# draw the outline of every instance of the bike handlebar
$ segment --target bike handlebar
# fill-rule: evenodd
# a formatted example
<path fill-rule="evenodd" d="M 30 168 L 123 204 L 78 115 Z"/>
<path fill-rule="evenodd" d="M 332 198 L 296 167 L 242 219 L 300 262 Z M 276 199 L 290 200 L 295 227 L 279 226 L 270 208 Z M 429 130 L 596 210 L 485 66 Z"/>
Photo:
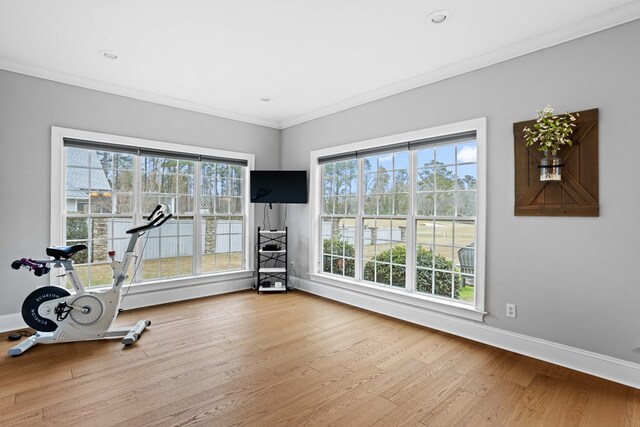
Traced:
<path fill-rule="evenodd" d="M 39 277 L 50 272 L 51 268 L 46 266 L 45 262 L 37 260 L 22 258 L 23 259 L 13 261 L 11 264 L 11 267 L 16 270 L 20 269 L 22 267 L 34 272 L 35 276 Z"/>
<path fill-rule="evenodd" d="M 128 234 L 133 234 L 148 230 L 154 228 L 160 227 L 162 225 L 173 216 L 168 210 L 167 206 L 163 204 L 156 205 L 156 207 L 148 217 L 148 223 L 143 225 L 138 226 L 130 229 L 125 232 Z"/>

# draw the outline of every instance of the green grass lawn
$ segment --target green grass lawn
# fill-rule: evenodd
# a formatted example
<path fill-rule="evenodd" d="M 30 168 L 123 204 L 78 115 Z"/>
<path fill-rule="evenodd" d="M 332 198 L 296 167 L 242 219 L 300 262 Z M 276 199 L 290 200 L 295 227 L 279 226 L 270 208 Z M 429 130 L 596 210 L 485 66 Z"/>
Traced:
<path fill-rule="evenodd" d="M 465 286 L 460 289 L 459 298 L 462 301 L 469 302 L 473 302 L 474 298 L 474 286 Z"/>
<path fill-rule="evenodd" d="M 193 272 L 193 258 L 189 256 L 142 260 L 140 267 L 143 281 L 166 278 L 192 276 Z M 86 264 L 74 265 L 75 269 L 85 287 L 94 286 L 104 286 L 113 284 L 113 272 L 109 263 L 95 263 L 90 265 Z M 202 256 L 202 274 L 225 271 L 242 269 L 242 252 L 214 254 L 206 254 Z M 129 269 L 126 284 L 130 282 L 136 266 L 134 261 Z M 66 287 L 71 290 L 71 285 L 67 279 Z"/>

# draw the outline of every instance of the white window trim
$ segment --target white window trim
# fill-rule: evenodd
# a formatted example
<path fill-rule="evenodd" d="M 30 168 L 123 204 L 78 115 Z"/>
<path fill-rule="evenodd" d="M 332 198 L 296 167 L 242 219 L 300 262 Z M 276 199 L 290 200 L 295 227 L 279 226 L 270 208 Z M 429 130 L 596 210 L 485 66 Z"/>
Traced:
<path fill-rule="evenodd" d="M 485 311 L 486 194 L 487 141 L 486 136 L 486 117 L 474 119 L 383 137 L 312 151 L 310 155 L 310 190 L 309 195 L 310 213 L 309 230 L 310 236 L 309 253 L 310 277 L 314 280 L 328 285 L 341 287 L 357 292 L 398 302 L 416 305 L 426 309 L 483 322 Z M 476 260 L 474 304 L 465 304 L 432 296 L 412 293 L 403 290 L 379 286 L 323 273 L 321 268 L 320 253 L 322 243 L 320 238 L 321 192 L 321 167 L 318 162 L 319 158 L 370 148 L 376 148 L 410 141 L 447 135 L 476 130 L 477 152 L 477 173 Z"/>
<path fill-rule="evenodd" d="M 215 149 L 195 146 L 116 135 L 52 126 L 51 131 L 51 182 L 50 239 L 51 245 L 62 245 L 64 241 L 63 207 L 64 203 L 64 138 L 70 138 L 102 143 L 151 149 L 172 152 L 188 152 L 213 157 L 243 160 L 247 162 L 247 172 L 254 169 L 255 161 L 255 154 Z M 134 283 L 133 287 L 145 289 L 151 286 L 158 287 L 158 283 L 167 283 L 166 286 L 177 287 L 194 284 L 208 283 L 222 276 L 237 277 L 246 277 L 254 271 L 254 258 L 252 252 L 254 246 L 255 238 L 253 231 L 254 227 L 254 216 L 251 208 L 249 182 L 248 175 L 244 181 L 244 200 L 246 222 L 245 227 L 244 246 L 245 269 L 226 272 L 215 272 L 201 275 L 146 282 Z M 50 274 L 51 285 L 60 285 L 60 279 Z"/>

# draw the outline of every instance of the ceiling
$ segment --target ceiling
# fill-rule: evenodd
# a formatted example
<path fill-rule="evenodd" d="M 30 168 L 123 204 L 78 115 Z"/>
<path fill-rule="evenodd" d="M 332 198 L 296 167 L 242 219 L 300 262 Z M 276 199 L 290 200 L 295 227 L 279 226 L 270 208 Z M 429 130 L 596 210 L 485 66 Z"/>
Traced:
<path fill-rule="evenodd" d="M 456 75 L 640 18 L 640 0 L 336 0 L 0 0 L 0 68 L 61 82 L 262 125 L 283 128 Z M 428 22 L 427 15 L 437 10 L 447 10 L 452 13 L 441 25 Z M 107 59 L 98 51 L 107 50 L 117 55 L 117 59 Z"/>

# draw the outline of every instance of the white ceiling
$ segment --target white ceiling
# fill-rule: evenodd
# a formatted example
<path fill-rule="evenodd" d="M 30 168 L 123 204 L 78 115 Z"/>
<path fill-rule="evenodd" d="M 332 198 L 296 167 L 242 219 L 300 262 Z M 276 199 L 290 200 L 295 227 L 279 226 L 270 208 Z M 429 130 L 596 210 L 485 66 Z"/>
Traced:
<path fill-rule="evenodd" d="M 640 18 L 640 0 L 211 0 L 0 0 L 0 68 L 103 91 L 278 128 L 283 128 L 491 64 Z M 425 16 L 438 9 L 451 10 L 452 16 L 441 25 L 428 24 Z M 117 60 L 108 60 L 97 53 L 104 48 L 117 54 Z M 270 103 L 259 100 L 265 96 L 273 98 Z"/>

